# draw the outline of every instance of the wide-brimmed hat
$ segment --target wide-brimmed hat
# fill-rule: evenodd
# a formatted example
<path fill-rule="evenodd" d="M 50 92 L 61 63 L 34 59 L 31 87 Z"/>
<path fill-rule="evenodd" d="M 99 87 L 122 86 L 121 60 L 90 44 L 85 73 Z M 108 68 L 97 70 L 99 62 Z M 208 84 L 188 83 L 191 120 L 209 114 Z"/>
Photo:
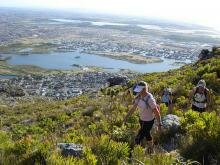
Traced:
<path fill-rule="evenodd" d="M 135 86 L 133 91 L 137 93 L 141 92 L 142 90 L 148 86 L 146 82 L 142 81 L 141 81 L 137 84 L 135 85 L 137 86 Z"/>

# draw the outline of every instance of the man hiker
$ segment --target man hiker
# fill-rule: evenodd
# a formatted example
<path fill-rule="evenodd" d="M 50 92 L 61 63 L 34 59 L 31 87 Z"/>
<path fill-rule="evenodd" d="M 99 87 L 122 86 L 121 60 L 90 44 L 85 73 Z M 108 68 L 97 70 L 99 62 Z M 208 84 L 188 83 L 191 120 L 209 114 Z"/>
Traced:
<path fill-rule="evenodd" d="M 168 113 L 171 114 L 173 110 L 173 105 L 172 96 L 172 92 L 171 88 L 165 88 L 163 92 L 161 100 L 163 104 L 164 102 L 165 104 L 168 108 Z"/>
<path fill-rule="evenodd" d="M 142 140 L 145 138 L 146 138 L 148 146 L 148 152 L 151 153 L 153 152 L 153 140 L 151 134 L 151 130 L 153 126 L 155 118 L 155 116 L 158 122 L 158 129 L 160 132 L 162 126 L 160 112 L 157 106 L 156 102 L 151 93 L 148 92 L 148 86 L 146 82 L 142 81 L 138 83 L 134 89 L 134 92 L 138 94 L 137 95 L 134 100 L 132 108 L 130 109 L 124 119 L 124 123 L 126 122 L 128 118 L 137 108 L 137 106 L 140 110 L 139 114 L 140 118 L 139 120 L 140 126 L 139 132 L 138 133 L 135 139 L 135 144 L 140 145 Z"/>
<path fill-rule="evenodd" d="M 192 110 L 196 111 L 201 113 L 206 111 L 207 108 L 209 103 L 210 103 L 210 93 L 208 88 L 206 88 L 206 84 L 205 80 L 200 80 L 197 85 L 197 86 L 193 88 L 189 95 L 189 101 L 191 105 L 192 103 Z"/>

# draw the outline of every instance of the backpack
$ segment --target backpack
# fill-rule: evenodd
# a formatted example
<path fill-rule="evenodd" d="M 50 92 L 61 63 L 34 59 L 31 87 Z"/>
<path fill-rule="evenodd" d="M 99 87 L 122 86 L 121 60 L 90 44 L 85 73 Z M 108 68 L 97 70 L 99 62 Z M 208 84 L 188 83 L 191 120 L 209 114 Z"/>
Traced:
<path fill-rule="evenodd" d="M 207 97 L 208 91 L 206 87 L 204 91 L 205 99 L 205 100 L 201 102 L 198 103 L 206 103 L 207 101 Z M 198 87 L 196 87 L 196 89 L 193 95 L 193 101 L 197 102 L 199 101 L 196 101 L 196 93 L 198 93 Z"/>
<path fill-rule="evenodd" d="M 165 88 L 163 92 L 163 94 L 161 100 L 163 103 L 168 103 L 170 101 L 170 97 L 172 94 L 172 89 L 170 88 Z"/>
<path fill-rule="evenodd" d="M 151 108 L 149 104 L 148 105 L 149 98 L 150 100 L 150 96 L 149 94 L 145 100 L 144 100 L 148 108 L 149 106 L 151 110 Z M 160 112 L 160 105 L 156 103 L 156 106 L 159 112 Z"/>

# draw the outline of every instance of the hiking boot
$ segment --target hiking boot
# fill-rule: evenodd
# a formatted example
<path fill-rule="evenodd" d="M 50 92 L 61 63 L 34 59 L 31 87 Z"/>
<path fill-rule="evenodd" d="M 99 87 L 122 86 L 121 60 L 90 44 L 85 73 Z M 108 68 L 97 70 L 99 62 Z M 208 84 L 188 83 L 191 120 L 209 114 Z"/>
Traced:
<path fill-rule="evenodd" d="M 154 150 L 153 147 L 147 147 L 145 151 L 146 154 L 150 154 L 148 155 L 154 154 Z"/>

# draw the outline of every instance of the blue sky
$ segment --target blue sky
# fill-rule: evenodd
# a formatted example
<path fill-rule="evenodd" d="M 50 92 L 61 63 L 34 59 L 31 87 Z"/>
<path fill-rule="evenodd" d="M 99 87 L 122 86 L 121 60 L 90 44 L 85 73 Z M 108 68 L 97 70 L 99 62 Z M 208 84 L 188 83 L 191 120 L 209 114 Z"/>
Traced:
<path fill-rule="evenodd" d="M 181 22 L 181 21 L 185 22 L 194 23 L 207 26 L 213 27 L 216 29 L 220 30 L 220 19 L 218 18 L 220 14 L 220 0 L 0 0 L 0 6 L 15 7 L 30 7 L 45 8 L 72 9 L 76 9 L 89 10 L 91 11 L 112 13 L 122 15 L 122 14 L 127 15 L 134 15 L 150 17 L 155 18 L 159 18 L 172 20 Z"/>

